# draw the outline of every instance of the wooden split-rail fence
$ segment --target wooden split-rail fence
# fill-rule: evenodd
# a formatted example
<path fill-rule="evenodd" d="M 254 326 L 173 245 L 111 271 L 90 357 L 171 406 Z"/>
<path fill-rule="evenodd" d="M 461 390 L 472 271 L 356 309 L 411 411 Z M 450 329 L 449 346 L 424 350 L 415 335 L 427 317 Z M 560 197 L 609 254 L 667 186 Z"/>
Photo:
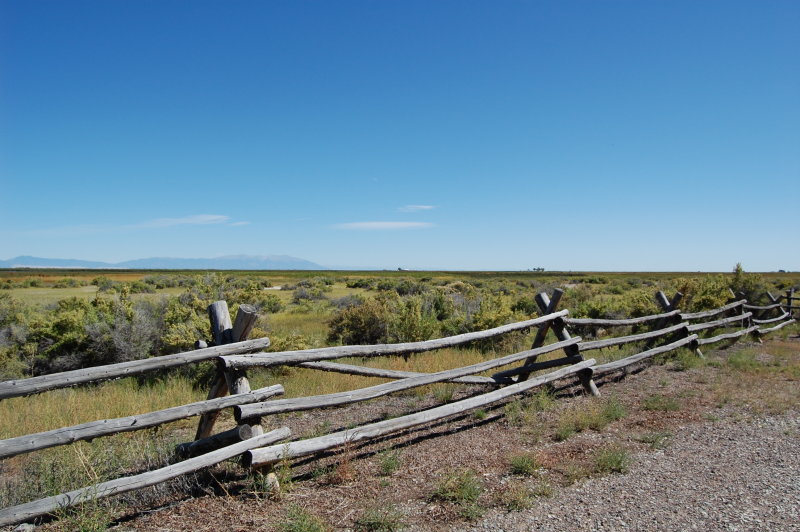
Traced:
<path fill-rule="evenodd" d="M 652 357 L 686 347 L 702 358 L 704 346 L 749 335 L 757 339 L 797 321 L 791 314 L 797 310 L 793 289 L 778 298 L 768 293 L 768 305 L 754 305 L 735 293 L 728 304 L 713 310 L 690 313 L 680 311 L 681 293 L 676 293 L 671 299 L 659 291 L 655 297 L 663 313 L 621 320 L 570 318 L 568 309 L 557 309 L 563 292 L 557 288 L 551 296 L 542 292 L 535 297 L 541 317 L 489 329 L 433 340 L 394 344 L 342 346 L 280 352 L 263 352 L 270 345 L 269 338 L 247 340 L 257 316 L 254 306 L 241 305 L 233 323 L 224 300 L 208 306 L 214 346 L 198 341 L 195 351 L 24 379 L 0 382 L 0 400 L 88 383 L 130 376 L 210 360 L 216 360 L 218 373 L 206 400 L 157 411 L 114 419 L 100 420 L 0 441 L 0 458 L 128 431 L 135 431 L 194 416 L 200 416 L 195 440 L 176 446 L 176 462 L 166 467 L 117 479 L 0 510 L 0 526 L 31 520 L 73 505 L 146 487 L 238 457 L 245 468 L 258 468 L 407 430 L 503 401 L 510 397 L 558 381 L 581 385 L 585 393 L 600 396 L 595 378 L 617 372 L 626 372 Z M 307 439 L 291 441 L 290 429 L 283 427 L 264 432 L 261 419 L 275 414 L 352 404 L 441 381 L 486 386 L 494 389 L 434 408 Z M 349 357 L 406 356 L 469 343 L 536 328 L 536 336 L 530 349 L 459 368 L 430 373 L 389 370 L 329 361 Z M 246 370 L 282 365 L 354 375 L 381 377 L 392 381 L 351 391 L 287 399 L 273 399 L 285 391 L 280 384 L 251 391 Z M 642 351 L 602 365 L 584 355 L 600 349 L 640 342 Z M 568 330 L 607 330 L 619 327 L 635 327 L 635 334 L 585 341 Z M 213 434 L 218 413 L 232 407 L 237 427 Z M 517 363 L 522 365 L 483 377 L 478 374 Z M 736 329 L 713 336 L 700 335 L 716 329 Z M 543 354 L 562 352 L 554 359 L 539 361 Z M 545 344 L 548 331 L 555 335 L 556 342 Z"/>

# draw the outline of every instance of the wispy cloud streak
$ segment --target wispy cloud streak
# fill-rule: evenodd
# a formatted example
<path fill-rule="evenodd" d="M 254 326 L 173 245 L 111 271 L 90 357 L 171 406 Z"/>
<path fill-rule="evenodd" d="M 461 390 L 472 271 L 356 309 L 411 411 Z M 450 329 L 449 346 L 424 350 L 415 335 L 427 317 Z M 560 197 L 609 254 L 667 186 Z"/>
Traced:
<path fill-rule="evenodd" d="M 399 212 L 415 212 L 422 211 L 431 210 L 436 207 L 432 205 L 406 205 L 398 208 Z"/>
<path fill-rule="evenodd" d="M 141 228 L 162 228 L 183 225 L 204 225 L 224 223 L 231 219 L 229 216 L 221 215 L 201 214 L 178 218 L 162 218 L 146 221 L 139 224 L 135 224 L 128 226 L 122 226 L 134 229 Z"/>
<path fill-rule="evenodd" d="M 349 230 L 397 230 L 416 229 L 429 228 L 434 226 L 434 224 L 426 222 L 400 222 L 378 221 L 372 221 L 368 222 L 358 222 L 338 224 L 333 226 L 335 228 Z"/>
<path fill-rule="evenodd" d="M 162 229 L 171 227 L 222 224 L 229 221 L 231 217 L 224 215 L 200 214 L 177 218 L 161 218 L 144 221 L 139 223 L 120 225 L 87 224 L 55 227 L 23 231 L 24 235 L 44 237 L 63 237 L 82 236 L 96 234 L 106 234 L 121 233 L 142 230 Z M 245 224 L 250 222 L 237 222 L 228 225 Z"/>

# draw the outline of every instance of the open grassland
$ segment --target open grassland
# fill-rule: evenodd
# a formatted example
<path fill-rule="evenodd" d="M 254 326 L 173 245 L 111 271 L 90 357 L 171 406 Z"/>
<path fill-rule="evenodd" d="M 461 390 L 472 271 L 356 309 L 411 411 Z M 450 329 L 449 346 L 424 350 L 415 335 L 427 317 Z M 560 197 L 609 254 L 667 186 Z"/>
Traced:
<path fill-rule="evenodd" d="M 196 339 L 211 340 L 205 307 L 212 301 L 227 299 L 233 315 L 240 303 L 256 304 L 261 314 L 251 336 L 272 338 L 271 352 L 339 344 L 413 341 L 483 329 L 537 315 L 533 296 L 540 291 L 565 290 L 560 308 L 569 308 L 573 317 L 619 318 L 659 312 L 652 295 L 658 290 L 686 293 L 682 308 L 696 311 L 721 305 L 730 297 L 729 288 L 745 292 L 755 303 L 766 304 L 766 289 L 777 295 L 792 287 L 800 287 L 800 274 L 593 273 L 583 272 L 129 272 L 64 271 L 1 271 L 0 278 L 0 379 L 14 378 L 188 350 Z M 681 392 L 674 389 L 669 379 L 637 404 L 642 411 L 660 413 L 686 410 L 689 399 L 701 397 L 705 403 L 777 414 L 797 407 L 800 376 L 796 324 L 776 333 L 765 346 L 751 344 L 700 359 L 688 349 L 658 359 L 672 374 L 691 375 L 702 391 Z M 174 445 L 194 437 L 196 418 L 149 429 L 41 451 L 0 461 L 0 507 L 169 463 Z M 205 399 L 214 365 L 205 363 L 191 369 L 48 392 L 35 396 L 0 401 L 0 439 L 87 422 L 153 411 Z M 565 410 L 557 419 L 548 417 L 552 398 L 537 396 L 510 402 L 498 410 L 476 414 L 478 421 L 499 412 L 526 437 L 565 441 L 582 432 L 600 430 L 616 421 L 615 404 L 582 398 L 580 411 Z M 425 373 L 463 366 L 528 348 L 534 339 L 529 331 L 498 341 L 401 357 L 345 359 L 345 363 Z M 285 367 L 250 372 L 252 388 L 282 383 L 289 398 L 359 389 L 387 380 Z M 476 392 L 476 387 L 439 384 L 401 392 L 391 397 L 392 408 L 382 409 L 370 402 L 345 411 L 357 417 L 395 416 Z M 320 434 L 358 421 L 328 411 L 284 415 L 264 422 L 272 427 L 286 423 L 298 426 L 297 436 Z M 589 472 L 618 468 L 610 454 L 599 464 L 552 465 L 554 485 Z M 642 343 L 587 352 L 600 363 L 619 359 L 644 349 Z M 591 338 L 640 332 L 629 327 L 611 331 L 573 330 L 573 334 Z M 198 486 L 173 483 L 157 497 L 185 496 Z M 231 414 L 224 411 L 217 426 L 223 430 L 235 425 Z M 524 496 L 503 501 L 509 505 L 526 504 Z M 223 476 L 235 469 L 231 465 L 214 469 Z M 561 357 L 561 353 L 550 353 L 539 360 Z M 458 510 L 467 513 L 477 509 L 467 505 Z M 75 528 L 89 528 L 66 519 Z M 445 498 L 443 505 L 460 505 Z"/>
<path fill-rule="evenodd" d="M 175 513 L 177 499 L 189 499 L 187 511 L 219 526 L 237 523 L 235 515 L 247 508 L 259 512 L 261 527 L 278 529 L 313 518 L 324 527 L 351 527 L 367 522 L 425 527 L 443 521 L 459 529 L 493 509 L 517 512 L 589 478 L 625 473 L 638 453 L 664 449 L 682 424 L 740 422 L 753 416 L 779 415 L 800 409 L 800 327 L 794 325 L 761 345 L 745 342 L 726 348 L 707 352 L 705 361 L 687 351 L 657 360 L 655 366 L 617 383 L 614 378 L 600 384 L 603 397 L 556 397 L 542 390 L 427 431 L 407 447 L 406 436 L 304 465 L 282 465 L 278 472 L 285 490 L 280 497 L 272 495 L 260 474 L 241 475 L 234 464 L 222 464 L 201 477 L 185 479 L 139 495 L 87 505 L 58 515 L 59 520 L 44 526 L 51 530 L 100 529 L 127 515 L 136 528 L 159 528 L 158 515 Z M 131 473 L 169 463 L 174 445 L 192 438 L 196 420 L 188 420 L 158 429 L 118 435 L 3 460 L 0 499 L 2 506 L 115 477 L 122 471 Z M 131 413 L 123 403 L 138 402 L 145 409 L 173 405 L 197 396 L 187 380 L 175 377 L 161 384 L 143 384 L 130 379 L 3 402 L 0 423 L 21 418 L 16 411 L 26 403 L 34 424 L 51 427 L 50 416 L 65 422 L 85 418 L 65 416 L 62 411 L 81 410 L 99 417 Z M 441 385 L 422 394 L 412 390 L 396 395 L 386 407 L 375 401 L 347 408 L 285 415 L 265 421 L 268 426 L 291 425 L 299 437 L 317 436 L 377 415 L 391 417 L 463 396 L 470 387 Z M 370 365 L 422 371 L 463 364 L 487 356 L 476 350 L 444 350 L 412 357 L 364 361 Z M 267 383 L 274 377 L 289 389 L 324 386 L 316 394 L 383 381 L 358 377 L 354 382 L 333 374 L 291 368 L 282 375 L 261 375 Z M 369 494 L 380 499 L 387 512 L 376 512 L 366 503 Z M 135 513 L 157 502 L 173 501 L 159 512 Z M 198 486 L 219 496 L 197 498 Z M 231 427 L 234 422 L 226 415 L 221 428 Z M 616 359 L 618 349 L 600 353 Z M 424 509 L 434 504 L 439 508 L 434 515 Z M 301 515 L 297 505 L 315 509 Z M 454 453 L 459 455 L 458 466 L 450 459 Z M 321 380 L 308 380 L 315 373 Z"/>

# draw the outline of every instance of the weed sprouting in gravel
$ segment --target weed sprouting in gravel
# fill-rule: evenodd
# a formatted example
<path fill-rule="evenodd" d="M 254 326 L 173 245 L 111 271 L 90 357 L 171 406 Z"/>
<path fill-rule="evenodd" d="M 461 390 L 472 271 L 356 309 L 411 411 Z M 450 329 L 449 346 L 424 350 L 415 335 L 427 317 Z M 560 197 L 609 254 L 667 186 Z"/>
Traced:
<path fill-rule="evenodd" d="M 288 510 L 286 517 L 278 524 L 278 528 L 283 532 L 326 532 L 330 529 L 326 523 L 319 517 L 296 505 L 291 505 Z"/>
<path fill-rule="evenodd" d="M 379 464 L 380 472 L 381 476 L 389 476 L 400 467 L 401 462 L 400 457 L 400 451 L 396 450 L 388 450 L 380 453 Z"/>
<path fill-rule="evenodd" d="M 367 509 L 354 521 L 354 530 L 358 532 L 393 532 L 401 530 L 405 527 L 402 521 L 403 515 L 391 505 L 387 507 L 376 507 Z"/>
<path fill-rule="evenodd" d="M 476 502 L 483 491 L 483 487 L 475 472 L 469 469 L 459 469 L 461 470 L 451 471 L 446 473 L 440 478 L 432 496 L 436 499 L 459 503 Z"/>
<path fill-rule="evenodd" d="M 532 453 L 525 453 L 524 454 L 520 454 L 510 457 L 509 463 L 512 474 L 530 476 L 540 467 Z"/>
<path fill-rule="evenodd" d="M 506 486 L 501 493 L 499 497 L 499 502 L 506 508 L 511 511 L 520 511 L 530 508 L 533 504 L 533 500 L 534 496 L 530 488 L 521 482 L 514 482 Z"/>
<path fill-rule="evenodd" d="M 646 410 L 657 411 L 675 411 L 680 410 L 681 406 L 679 401 L 675 398 L 666 396 L 660 394 L 657 394 L 646 397 L 642 402 L 642 408 Z"/>
<path fill-rule="evenodd" d="M 631 460 L 629 453 L 625 448 L 617 445 L 613 445 L 608 447 L 601 449 L 596 453 L 594 461 L 594 473 L 600 474 L 617 473 L 626 473 L 629 468 Z"/>
<path fill-rule="evenodd" d="M 652 432 L 638 435 L 634 437 L 635 440 L 649 445 L 651 449 L 658 450 L 663 449 L 667 447 L 672 436 L 672 433 L 660 431 L 658 432 Z"/>

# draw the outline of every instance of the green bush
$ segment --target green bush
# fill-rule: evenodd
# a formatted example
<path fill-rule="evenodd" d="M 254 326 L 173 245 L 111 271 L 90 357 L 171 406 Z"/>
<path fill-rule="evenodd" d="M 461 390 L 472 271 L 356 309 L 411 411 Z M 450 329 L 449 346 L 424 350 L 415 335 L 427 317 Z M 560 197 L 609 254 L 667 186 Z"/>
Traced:
<path fill-rule="evenodd" d="M 390 306 L 385 298 L 366 299 L 362 304 L 345 308 L 336 313 L 329 323 L 329 329 L 328 340 L 332 342 L 340 341 L 345 345 L 355 345 L 387 343 L 389 334 L 389 323 L 392 317 Z"/>
<path fill-rule="evenodd" d="M 388 325 L 389 331 L 389 341 L 394 342 L 411 342 L 427 340 L 436 335 L 440 329 L 436 317 L 429 312 L 425 312 L 423 305 L 423 299 L 419 296 L 412 296 L 395 303 L 395 310 L 391 313 Z"/>

